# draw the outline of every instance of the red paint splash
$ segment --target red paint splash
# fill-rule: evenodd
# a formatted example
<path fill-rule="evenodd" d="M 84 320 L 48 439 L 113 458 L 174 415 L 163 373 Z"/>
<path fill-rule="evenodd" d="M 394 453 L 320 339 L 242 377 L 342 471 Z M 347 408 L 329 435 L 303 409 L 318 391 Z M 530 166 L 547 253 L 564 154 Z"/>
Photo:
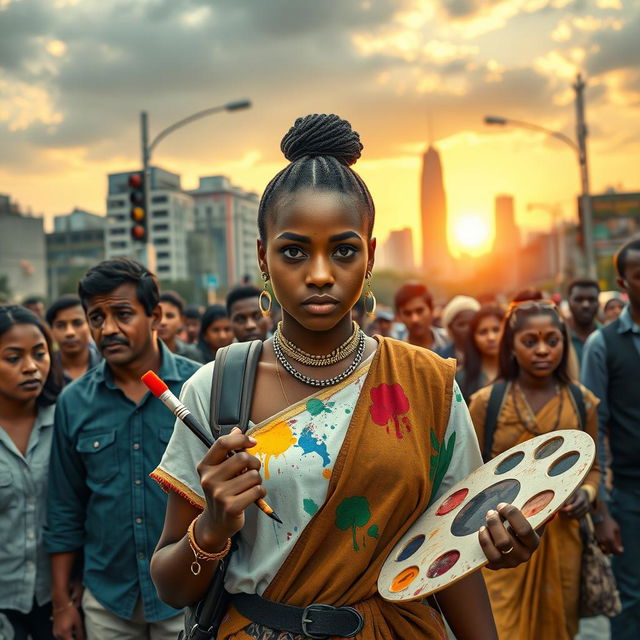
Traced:
<path fill-rule="evenodd" d="M 390 385 L 384 383 L 370 390 L 370 394 L 372 403 L 370 407 L 370 412 L 372 420 L 377 424 L 381 426 L 385 426 L 387 433 L 390 433 L 389 428 L 389 422 L 392 421 L 395 427 L 395 434 L 398 439 L 403 439 L 402 427 L 406 428 L 406 432 L 410 432 L 411 428 L 409 420 L 405 415 L 410 409 L 409 401 L 401 385 L 397 383 Z"/>

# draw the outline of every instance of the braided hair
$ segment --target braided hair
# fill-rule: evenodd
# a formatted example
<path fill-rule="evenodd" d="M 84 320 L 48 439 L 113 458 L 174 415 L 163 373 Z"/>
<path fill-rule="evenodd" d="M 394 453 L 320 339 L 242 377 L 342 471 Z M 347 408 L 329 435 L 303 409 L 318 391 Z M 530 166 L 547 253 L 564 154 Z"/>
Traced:
<path fill-rule="evenodd" d="M 368 233 L 371 237 L 375 214 L 375 207 L 370 193 L 364 181 L 351 167 L 361 155 L 363 147 L 358 133 L 352 130 L 350 123 L 332 114 L 313 114 L 298 119 L 283 138 L 281 144 L 281 149 L 290 164 L 278 173 L 268 184 L 262 196 L 258 211 L 258 225 L 261 242 L 266 243 L 266 221 L 268 216 L 273 216 L 278 202 L 281 197 L 305 188 L 313 188 L 344 193 L 354 197 L 368 217 Z"/>

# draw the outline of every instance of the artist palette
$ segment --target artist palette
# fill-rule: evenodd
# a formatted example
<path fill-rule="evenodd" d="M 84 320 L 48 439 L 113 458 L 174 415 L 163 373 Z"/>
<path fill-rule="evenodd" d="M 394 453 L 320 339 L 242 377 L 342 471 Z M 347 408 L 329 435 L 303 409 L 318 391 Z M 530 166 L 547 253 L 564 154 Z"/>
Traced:
<path fill-rule="evenodd" d="M 591 437 L 583 431 L 577 429 L 556 431 L 533 438 L 508 450 L 476 470 L 455 486 L 424 512 L 400 540 L 383 565 L 378 581 L 378 591 L 384 599 L 391 601 L 404 601 L 420 599 L 448 586 L 481 567 L 488 562 L 478 540 L 478 530 L 485 524 L 487 511 L 494 509 L 501 503 L 509 503 L 519 508 L 532 526 L 537 528 L 562 507 L 565 502 L 582 483 L 592 466 L 595 455 L 595 446 Z"/>

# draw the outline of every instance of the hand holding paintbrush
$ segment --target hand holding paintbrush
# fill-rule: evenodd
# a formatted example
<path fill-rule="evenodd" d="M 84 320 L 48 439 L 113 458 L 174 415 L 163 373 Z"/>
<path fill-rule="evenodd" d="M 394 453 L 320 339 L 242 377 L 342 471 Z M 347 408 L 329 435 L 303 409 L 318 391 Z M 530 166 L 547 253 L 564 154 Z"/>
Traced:
<path fill-rule="evenodd" d="M 149 371 L 140 378 L 151 392 L 187 426 L 210 450 L 214 446 L 214 441 L 207 433 L 199 422 L 182 402 L 171 392 L 166 385 L 153 371 Z M 238 467 L 237 471 L 241 476 L 245 471 L 258 470 L 252 468 L 252 456 L 243 452 L 234 461 L 233 468 Z M 261 511 L 276 521 L 283 523 L 263 498 L 258 498 L 255 503 Z M 246 445 L 251 446 L 256 444 L 255 440 L 241 433 L 236 434 L 234 429 L 232 433 L 238 440 L 238 449 L 245 448 Z M 226 452 L 225 456 L 230 459 L 240 452 L 232 449 Z M 245 484 L 251 480 L 245 477 L 245 481 L 237 484 Z M 236 437 L 242 435 L 242 442 Z M 264 491 L 263 487 L 259 485 L 260 490 Z M 211 455 L 207 454 L 205 460 Z"/>

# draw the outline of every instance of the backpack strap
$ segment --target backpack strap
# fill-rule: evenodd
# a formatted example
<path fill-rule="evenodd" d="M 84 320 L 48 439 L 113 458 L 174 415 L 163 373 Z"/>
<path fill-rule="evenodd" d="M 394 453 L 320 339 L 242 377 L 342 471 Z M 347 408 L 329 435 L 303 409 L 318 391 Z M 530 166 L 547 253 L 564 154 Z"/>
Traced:
<path fill-rule="evenodd" d="M 493 384 L 487 406 L 485 421 L 485 430 L 482 456 L 485 463 L 491 459 L 491 453 L 494 435 L 498 419 L 505 395 L 507 386 L 507 381 L 500 381 Z"/>
<path fill-rule="evenodd" d="M 222 435 L 226 435 L 237 425 L 243 432 L 247 430 L 256 374 L 262 348 L 262 342 L 258 340 L 241 343 L 234 343 L 218 350 L 213 373 L 210 412 L 210 427 L 215 439 Z"/>
<path fill-rule="evenodd" d="M 580 429 L 585 431 L 586 425 L 586 407 L 582 391 L 579 385 L 573 384 L 569 384 L 568 387 L 578 416 Z"/>

